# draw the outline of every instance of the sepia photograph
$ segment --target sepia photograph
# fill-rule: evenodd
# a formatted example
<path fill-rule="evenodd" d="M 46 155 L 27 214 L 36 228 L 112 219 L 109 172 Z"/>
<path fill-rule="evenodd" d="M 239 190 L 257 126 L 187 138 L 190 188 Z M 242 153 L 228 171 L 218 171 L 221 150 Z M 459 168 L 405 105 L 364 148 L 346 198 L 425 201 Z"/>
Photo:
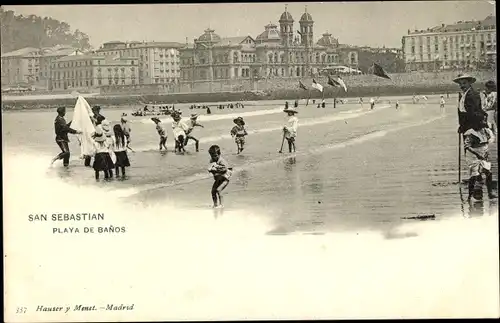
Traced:
<path fill-rule="evenodd" d="M 391 1 L 119 4 L 107 5 L 10 5 L 0 6 L 4 280 L 4 322 L 121 322 L 135 321 L 500 318 L 496 17 L 496 1 L 456 1 Z"/>

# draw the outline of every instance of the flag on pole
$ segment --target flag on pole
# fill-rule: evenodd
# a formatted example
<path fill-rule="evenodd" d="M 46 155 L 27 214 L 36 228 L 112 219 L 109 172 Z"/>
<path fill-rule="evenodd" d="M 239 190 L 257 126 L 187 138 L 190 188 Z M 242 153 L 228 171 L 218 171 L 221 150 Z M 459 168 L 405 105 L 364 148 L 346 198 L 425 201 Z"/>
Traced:
<path fill-rule="evenodd" d="M 309 90 L 308 89 L 299 79 L 299 87 L 305 90 Z"/>
<path fill-rule="evenodd" d="M 373 63 L 373 74 L 380 77 L 388 79 L 390 79 L 390 78 L 386 73 L 381 66 L 375 63 Z"/>
<path fill-rule="evenodd" d="M 344 88 L 345 92 L 347 92 L 347 88 L 345 83 L 341 77 L 339 75 L 337 78 L 337 83 L 339 83 L 341 87 L 342 86 Z"/>
<path fill-rule="evenodd" d="M 328 81 L 327 83 L 332 86 L 335 87 L 340 86 L 340 84 L 330 76 L 328 76 Z"/>
<path fill-rule="evenodd" d="M 344 81 L 343 80 L 340 76 L 335 76 L 337 77 L 333 78 L 330 76 L 328 76 L 328 84 L 335 87 L 340 87 L 344 88 L 345 92 L 347 92 L 347 88 Z"/>
<path fill-rule="evenodd" d="M 323 92 L 323 87 L 322 85 L 318 83 L 313 79 L 312 87 L 320 91 L 321 92 Z"/>

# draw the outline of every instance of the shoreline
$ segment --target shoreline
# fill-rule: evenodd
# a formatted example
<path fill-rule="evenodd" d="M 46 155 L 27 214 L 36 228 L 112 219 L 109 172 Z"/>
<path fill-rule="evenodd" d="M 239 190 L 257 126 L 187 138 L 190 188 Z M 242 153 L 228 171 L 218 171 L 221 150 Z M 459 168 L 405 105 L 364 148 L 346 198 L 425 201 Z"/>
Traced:
<path fill-rule="evenodd" d="M 218 104 L 222 102 L 261 101 L 306 99 L 308 98 L 317 100 L 322 98 L 322 93 L 318 91 L 309 91 L 297 89 L 291 89 L 289 90 L 277 90 L 260 95 L 254 92 L 247 91 L 243 92 L 185 93 L 180 93 L 157 95 L 147 95 L 143 96 L 135 95 L 111 95 L 101 96 L 99 95 L 86 97 L 87 102 L 91 105 L 100 105 L 106 107 L 120 107 L 141 104 L 142 99 L 149 102 L 159 102 L 166 105 L 177 104 L 194 104 L 198 103 L 211 104 Z M 454 84 L 447 85 L 431 86 L 374 86 L 356 87 L 348 88 L 348 92 L 332 87 L 325 87 L 324 94 L 324 99 L 390 96 L 422 95 L 443 94 L 448 93 L 452 94 L 458 92 L 458 87 Z M 70 106 L 75 104 L 76 98 L 54 98 L 11 100 L 2 100 L 2 111 L 30 110 L 39 109 L 52 109 L 56 106 L 63 105 Z M 482 83 L 476 83 L 476 88 L 482 88 Z"/>

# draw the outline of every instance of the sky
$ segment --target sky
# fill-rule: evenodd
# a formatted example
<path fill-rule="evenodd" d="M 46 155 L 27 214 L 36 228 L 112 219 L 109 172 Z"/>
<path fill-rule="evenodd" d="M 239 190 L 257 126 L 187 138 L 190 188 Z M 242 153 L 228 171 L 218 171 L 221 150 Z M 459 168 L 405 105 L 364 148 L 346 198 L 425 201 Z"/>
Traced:
<path fill-rule="evenodd" d="M 125 41 L 171 41 L 185 43 L 187 38 L 190 43 L 210 27 L 221 37 L 242 36 L 250 35 L 254 38 L 264 31 L 264 26 L 271 22 L 278 25 L 279 16 L 284 12 L 286 3 L 226 3 L 192 4 L 76 5 L 3 6 L 5 10 L 13 10 L 16 14 L 46 16 L 69 23 L 73 31 L 77 29 L 88 34 L 93 47 L 98 48 L 105 42 L 114 40 Z M 401 39 L 408 29 L 424 29 L 461 20 L 480 20 L 495 12 L 494 2 L 485 0 L 469 1 L 445 1 L 329 2 L 291 2 L 287 6 L 295 21 L 294 29 L 299 30 L 298 20 L 307 8 L 314 21 L 314 39 L 319 39 L 323 33 L 327 31 L 344 44 L 378 47 L 401 47 Z"/>

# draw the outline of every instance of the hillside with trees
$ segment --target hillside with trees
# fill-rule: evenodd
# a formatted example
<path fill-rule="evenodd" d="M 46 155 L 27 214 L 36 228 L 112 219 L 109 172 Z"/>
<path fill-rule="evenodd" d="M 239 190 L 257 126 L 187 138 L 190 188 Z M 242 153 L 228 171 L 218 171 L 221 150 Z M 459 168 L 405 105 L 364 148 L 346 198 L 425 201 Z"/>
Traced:
<path fill-rule="evenodd" d="M 88 35 L 78 30 L 72 32 L 69 24 L 47 17 L 41 17 L 34 15 L 30 15 L 26 17 L 22 15 L 16 15 L 12 10 L 6 11 L 0 7 L 1 37 L 1 52 L 4 53 L 27 47 L 32 47 L 36 48 L 45 47 L 51 47 L 57 45 L 70 45 L 83 51 L 91 49 L 90 41 Z"/>

